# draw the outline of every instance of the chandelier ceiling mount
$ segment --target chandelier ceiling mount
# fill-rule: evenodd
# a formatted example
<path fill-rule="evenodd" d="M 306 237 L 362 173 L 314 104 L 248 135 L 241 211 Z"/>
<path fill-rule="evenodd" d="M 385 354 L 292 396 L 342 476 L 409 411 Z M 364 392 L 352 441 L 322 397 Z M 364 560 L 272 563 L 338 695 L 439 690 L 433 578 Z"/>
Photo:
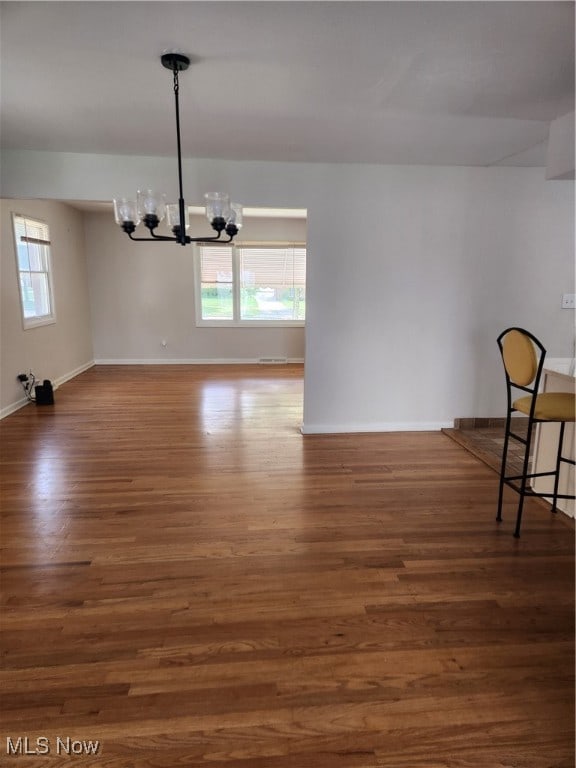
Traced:
<path fill-rule="evenodd" d="M 161 61 L 164 67 L 174 72 L 179 71 L 184 71 L 189 68 L 191 61 L 189 57 L 183 54 L 172 52 L 161 55 Z"/>

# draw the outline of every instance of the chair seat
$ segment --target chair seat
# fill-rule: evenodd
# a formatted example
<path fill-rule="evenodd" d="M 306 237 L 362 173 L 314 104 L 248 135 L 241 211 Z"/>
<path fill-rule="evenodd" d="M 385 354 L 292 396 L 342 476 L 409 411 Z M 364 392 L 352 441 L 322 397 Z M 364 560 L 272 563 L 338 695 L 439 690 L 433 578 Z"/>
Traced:
<path fill-rule="evenodd" d="M 539 420 L 563 422 L 576 422 L 576 396 L 572 393 L 565 393 L 548 392 L 537 395 L 534 417 Z M 529 416 L 532 400 L 532 396 L 526 396 L 513 401 L 513 408 Z"/>

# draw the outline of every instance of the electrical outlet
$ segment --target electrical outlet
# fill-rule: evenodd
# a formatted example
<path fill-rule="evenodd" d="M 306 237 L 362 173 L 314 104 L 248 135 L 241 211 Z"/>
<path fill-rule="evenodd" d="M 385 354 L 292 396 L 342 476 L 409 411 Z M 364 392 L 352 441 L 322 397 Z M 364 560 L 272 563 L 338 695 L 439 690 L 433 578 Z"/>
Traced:
<path fill-rule="evenodd" d="M 576 306 L 575 298 L 575 294 L 563 294 L 562 299 L 562 308 L 570 309 L 574 309 Z"/>

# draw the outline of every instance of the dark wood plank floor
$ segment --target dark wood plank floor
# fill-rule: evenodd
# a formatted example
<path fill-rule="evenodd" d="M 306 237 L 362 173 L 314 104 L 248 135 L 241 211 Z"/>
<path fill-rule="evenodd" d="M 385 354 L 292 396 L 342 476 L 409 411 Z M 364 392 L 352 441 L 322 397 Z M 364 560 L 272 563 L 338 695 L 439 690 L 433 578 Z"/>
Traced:
<path fill-rule="evenodd" d="M 2 460 L 2 706 L 0 764 L 18 766 L 95 766 L 109 768 L 567 768 L 574 766 L 574 535 L 541 505 L 528 501 L 520 541 L 512 537 L 516 495 L 507 496 L 503 525 L 495 522 L 497 474 L 442 433 L 301 436 L 302 368 L 241 366 L 96 367 L 58 389 L 54 408 L 28 406 L 0 423 Z"/>

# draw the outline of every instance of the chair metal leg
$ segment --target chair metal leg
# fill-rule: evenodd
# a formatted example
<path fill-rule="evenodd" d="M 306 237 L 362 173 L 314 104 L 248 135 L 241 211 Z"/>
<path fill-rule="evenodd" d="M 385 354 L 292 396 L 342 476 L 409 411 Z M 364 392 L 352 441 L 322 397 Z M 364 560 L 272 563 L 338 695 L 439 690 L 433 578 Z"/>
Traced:
<path fill-rule="evenodd" d="M 520 496 L 517 513 L 516 524 L 514 534 L 514 538 L 520 538 L 520 531 L 526 488 L 528 482 L 528 478 L 530 455 L 530 449 L 532 440 L 533 420 L 529 417 L 526 442 L 521 481 L 519 492 Z"/>
<path fill-rule="evenodd" d="M 502 509 L 504 485 L 504 480 L 506 472 L 507 458 L 511 416 L 510 410 L 507 415 L 505 430 L 505 436 L 503 449 L 500 475 L 499 492 L 497 513 L 496 520 L 501 523 L 502 520 Z"/>
<path fill-rule="evenodd" d="M 515 530 L 513 536 L 516 538 L 520 538 L 520 530 L 522 518 L 523 508 L 525 495 L 521 491 L 517 513 L 516 523 Z"/>
<path fill-rule="evenodd" d="M 563 445 L 565 422 L 560 422 L 560 428 L 555 472 L 553 496 L 552 510 L 553 514 L 557 512 L 557 502 L 559 483 L 561 461 Z"/>

